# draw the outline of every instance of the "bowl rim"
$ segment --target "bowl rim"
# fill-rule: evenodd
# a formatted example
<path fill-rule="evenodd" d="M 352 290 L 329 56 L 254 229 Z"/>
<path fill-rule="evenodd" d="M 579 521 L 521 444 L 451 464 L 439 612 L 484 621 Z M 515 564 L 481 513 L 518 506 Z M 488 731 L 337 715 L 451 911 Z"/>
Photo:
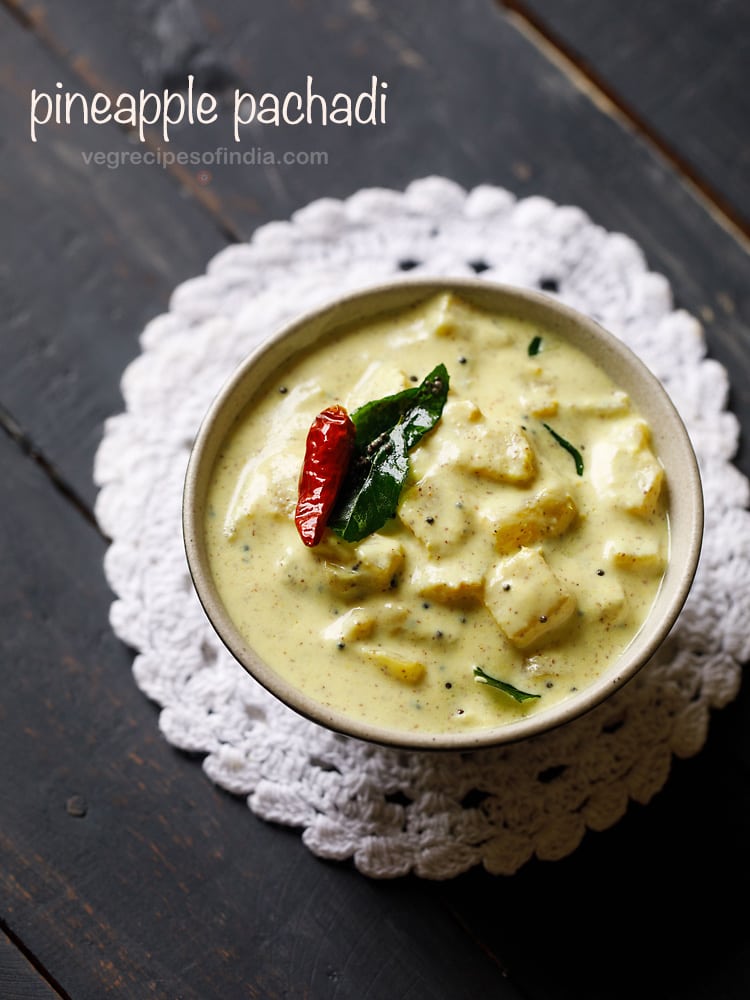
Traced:
<path fill-rule="evenodd" d="M 294 712 L 332 731 L 367 742 L 411 751 L 432 750 L 468 751 L 514 743 L 551 731 L 591 711 L 634 677 L 659 649 L 674 625 L 687 598 L 697 570 L 703 538 L 704 506 L 699 466 L 686 428 L 666 389 L 631 348 L 596 321 L 544 292 L 480 278 L 436 276 L 399 278 L 343 294 L 302 313 L 280 326 L 245 358 L 225 380 L 203 417 L 190 453 L 183 487 L 182 524 L 184 549 L 194 588 L 211 626 L 233 657 L 257 682 Z M 639 397 L 635 406 L 664 444 L 667 440 L 680 470 L 679 493 L 667 475 L 671 513 L 676 503 L 682 518 L 678 560 L 670 526 L 670 553 L 666 571 L 654 607 L 662 605 L 660 621 L 643 626 L 613 665 L 580 692 L 545 709 L 499 725 L 452 733 L 405 731 L 368 722 L 328 707 L 300 690 L 257 655 L 232 622 L 221 601 L 207 561 L 203 536 L 203 498 L 219 442 L 266 378 L 280 367 L 274 357 L 287 351 L 281 363 L 352 323 L 395 311 L 401 298 L 405 307 L 448 290 L 499 312 L 506 311 L 522 318 L 544 314 L 547 327 L 566 327 L 577 331 L 572 341 L 581 347 L 577 337 L 599 353 L 595 359 L 618 383 Z M 644 399 L 662 417 L 657 428 L 643 411 Z M 266 366 L 267 372 L 243 398 L 243 385 Z M 613 375 L 610 365 L 624 362 L 627 378 Z M 656 446 L 661 459 L 665 450 Z"/>

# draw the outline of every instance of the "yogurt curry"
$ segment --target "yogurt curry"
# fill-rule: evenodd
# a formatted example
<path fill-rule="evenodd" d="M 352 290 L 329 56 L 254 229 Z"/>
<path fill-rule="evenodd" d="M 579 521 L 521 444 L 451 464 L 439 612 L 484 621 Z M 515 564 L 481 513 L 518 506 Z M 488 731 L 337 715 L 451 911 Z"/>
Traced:
<path fill-rule="evenodd" d="M 552 330 L 477 308 L 447 292 L 418 305 L 342 331 L 294 360 L 258 394 L 232 429 L 217 459 L 207 504 L 206 535 L 211 570 L 221 598 L 241 635 L 274 670 L 315 700 L 350 717 L 406 732 L 455 732 L 495 726 L 541 710 L 593 681 L 633 639 L 655 599 L 668 556 L 669 541 L 663 468 L 651 448 L 649 428 L 623 393 L 593 361 Z"/>

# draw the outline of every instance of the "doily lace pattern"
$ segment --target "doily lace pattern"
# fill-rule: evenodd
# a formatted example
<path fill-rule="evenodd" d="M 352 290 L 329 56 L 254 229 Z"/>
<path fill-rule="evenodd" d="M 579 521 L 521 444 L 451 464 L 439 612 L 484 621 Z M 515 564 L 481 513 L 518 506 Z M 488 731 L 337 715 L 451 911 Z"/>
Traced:
<path fill-rule="evenodd" d="M 210 262 L 206 273 L 177 287 L 168 312 L 151 321 L 142 333 L 141 352 L 123 375 L 124 411 L 108 420 L 95 463 L 98 521 L 110 540 L 104 570 L 115 595 L 110 620 L 117 636 L 136 651 L 132 672 L 141 691 L 160 706 L 160 731 L 173 746 L 203 755 L 203 770 L 216 785 L 245 798 L 252 812 L 267 820 L 300 828 L 305 845 L 320 858 L 351 860 L 361 872 L 376 878 L 412 873 L 431 879 L 450 878 L 478 864 L 497 874 L 513 874 L 530 858 L 559 859 L 574 851 L 587 829 L 604 830 L 624 815 L 630 799 L 645 804 L 666 782 L 672 759 L 696 754 L 705 742 L 711 711 L 729 703 L 740 688 L 741 664 L 750 660 L 750 525 L 748 481 L 734 465 L 740 425 L 728 408 L 728 373 L 707 355 L 701 327 L 691 315 L 673 307 L 668 281 L 648 269 L 640 248 L 629 238 L 597 227 L 581 210 L 534 196 L 520 200 L 496 186 L 481 186 L 468 191 L 443 178 L 425 178 L 400 191 L 366 188 L 345 200 L 321 199 L 286 220 L 261 227 L 249 243 L 227 247 Z M 520 745 L 471 753 L 411 753 L 372 746 L 331 733 L 289 711 L 248 676 L 217 640 L 191 587 L 181 536 L 181 495 L 190 447 L 205 411 L 224 380 L 252 349 L 287 320 L 339 294 L 401 275 L 476 275 L 545 290 L 598 320 L 627 343 L 666 386 L 687 426 L 699 459 L 706 501 L 705 541 L 695 584 L 682 614 L 660 654 L 607 704 L 559 730 Z"/>

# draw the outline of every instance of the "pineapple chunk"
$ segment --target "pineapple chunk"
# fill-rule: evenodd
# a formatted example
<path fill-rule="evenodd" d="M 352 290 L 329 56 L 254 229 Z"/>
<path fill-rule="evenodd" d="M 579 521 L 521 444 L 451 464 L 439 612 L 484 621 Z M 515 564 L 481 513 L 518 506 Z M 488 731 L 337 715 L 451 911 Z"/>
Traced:
<path fill-rule="evenodd" d="M 350 412 L 372 400 L 391 395 L 413 386 L 407 374 L 396 366 L 382 361 L 374 361 L 369 365 L 350 391 L 346 400 L 346 406 Z"/>
<path fill-rule="evenodd" d="M 656 573 L 663 571 L 665 564 L 664 556 L 657 541 L 651 537 L 640 534 L 636 531 L 619 534 L 616 539 L 611 539 L 606 542 L 604 548 L 604 557 L 611 564 L 621 568 L 638 572 Z"/>
<path fill-rule="evenodd" d="M 600 497 L 614 506 L 629 513 L 645 517 L 651 516 L 656 510 L 664 480 L 664 470 L 650 448 L 650 434 L 647 424 L 641 420 L 632 420 L 617 428 L 616 432 L 595 444 L 591 450 L 589 461 L 591 482 Z"/>
<path fill-rule="evenodd" d="M 494 481 L 526 485 L 536 476 L 536 458 L 530 442 L 522 429 L 511 421 L 488 422 L 479 407 L 469 400 L 447 402 L 442 414 L 440 432 L 429 436 L 415 454 L 412 467 L 418 477 L 435 474 L 438 468 L 452 466 Z"/>
<path fill-rule="evenodd" d="M 411 577 L 411 584 L 419 595 L 427 599 L 450 605 L 461 606 L 477 602 L 482 598 L 485 567 L 476 560 L 465 559 L 459 556 L 422 563 L 416 567 Z"/>
<path fill-rule="evenodd" d="M 582 397 L 563 404 L 564 410 L 573 414 L 602 417 L 617 417 L 626 414 L 630 408 L 630 400 L 628 394 L 621 390 L 617 390 L 606 396 Z"/>
<path fill-rule="evenodd" d="M 405 492 L 398 511 L 399 518 L 430 552 L 441 551 L 472 534 L 474 520 L 472 511 L 462 503 L 460 479 L 450 474 L 450 470 L 443 470 L 423 477 Z"/>
<path fill-rule="evenodd" d="M 292 388 L 278 402 L 279 410 L 273 438 L 260 451 L 249 458 L 235 479 L 235 485 L 224 523 L 224 534 L 231 540 L 248 520 L 270 517 L 286 519 L 292 515 L 296 504 L 301 457 L 312 414 L 318 412 L 326 402 L 326 397 L 317 382 L 308 380 Z"/>
<path fill-rule="evenodd" d="M 590 588 L 580 599 L 579 605 L 584 614 L 594 615 L 600 621 L 614 624 L 623 620 L 627 613 L 628 607 L 626 596 L 623 587 L 613 574 L 609 574 L 597 579 L 594 587 Z"/>
<path fill-rule="evenodd" d="M 428 476 L 435 476 L 447 467 L 456 466 L 460 459 L 461 447 L 461 435 L 466 425 L 482 419 L 481 411 L 473 402 L 466 400 L 457 401 L 449 400 L 444 407 L 440 422 L 439 432 L 428 434 L 413 451 L 410 456 L 411 470 L 416 481 Z"/>
<path fill-rule="evenodd" d="M 507 503 L 486 506 L 481 513 L 494 532 L 496 550 L 503 554 L 509 553 L 524 546 L 532 545 L 547 537 L 555 537 L 566 531 L 577 515 L 577 508 L 570 494 L 561 487 L 547 487 L 525 499 L 502 493 L 502 498 Z"/>
<path fill-rule="evenodd" d="M 426 673 L 425 664 L 376 648 L 368 648 L 363 651 L 366 657 L 374 663 L 388 676 L 402 683 L 414 685 L 420 682 Z"/>
<path fill-rule="evenodd" d="M 546 638 L 569 619 L 576 609 L 576 600 L 553 573 L 540 550 L 536 548 L 523 548 L 516 554 L 500 561 L 486 580 L 485 604 L 502 631 L 511 643 L 520 648 L 525 648 Z"/>
<path fill-rule="evenodd" d="M 434 333 L 438 336 L 450 336 L 455 334 L 460 325 L 460 316 L 463 304 L 453 293 L 446 293 L 439 296 L 433 304 L 434 311 L 432 316 Z"/>
<path fill-rule="evenodd" d="M 467 451 L 462 463 L 472 472 L 495 481 L 526 485 L 534 478 L 536 471 L 535 454 L 525 433 L 508 420 L 489 427 L 486 422 L 471 429 L 467 434 Z"/>
<path fill-rule="evenodd" d="M 461 411 L 456 405 L 449 426 L 457 438 L 458 465 L 477 475 L 494 481 L 521 484 L 528 484 L 536 474 L 536 461 L 534 452 L 524 431 L 508 420 L 490 424 L 486 421 L 478 408 L 471 403 Z"/>
<path fill-rule="evenodd" d="M 299 476 L 299 462 L 295 454 L 281 453 L 266 456 L 262 455 L 248 464 L 241 475 L 228 509 L 224 525 L 225 536 L 229 539 L 234 538 L 239 527 L 249 519 L 267 517 L 278 519 L 288 519 L 293 513 L 297 500 L 297 484 Z"/>
<path fill-rule="evenodd" d="M 578 607 L 583 614 L 599 621 L 614 624 L 622 621 L 628 614 L 628 601 L 617 572 L 606 573 L 602 568 L 597 569 L 588 562 L 562 556 L 558 553 L 556 564 L 556 573 L 576 596 Z"/>
<path fill-rule="evenodd" d="M 523 388 L 519 399 L 523 413 L 536 417 L 547 417 L 554 416 L 558 413 L 559 404 L 556 386 L 543 376 L 544 369 L 535 365 L 529 368 L 523 380 Z"/>
<path fill-rule="evenodd" d="M 372 614 L 363 608 L 358 606 L 352 608 L 337 618 L 321 631 L 322 637 L 326 640 L 341 643 L 351 642 L 356 639 L 367 638 L 372 634 L 376 624 L 376 619 Z"/>
<path fill-rule="evenodd" d="M 387 602 L 376 612 L 378 636 L 387 644 L 391 639 L 408 643 L 410 647 L 424 648 L 425 644 L 432 646 L 439 641 L 440 650 L 456 642 L 465 629 L 463 624 L 458 624 L 458 615 L 446 615 L 444 609 L 437 605 L 433 608 L 398 602 Z"/>
<path fill-rule="evenodd" d="M 404 549 L 398 541 L 382 534 L 373 534 L 355 545 L 346 542 L 329 532 L 318 546 L 311 550 L 315 556 L 323 561 L 330 588 L 344 597 L 356 599 L 370 593 L 386 590 L 392 587 L 404 564 Z"/>
<path fill-rule="evenodd" d="M 464 400 L 451 400 L 447 402 L 443 410 L 442 418 L 443 424 L 460 428 L 468 424 L 481 422 L 484 418 L 482 411 L 476 403 L 471 400 L 466 399 Z"/>
<path fill-rule="evenodd" d="M 460 297 L 449 292 L 440 294 L 428 303 L 428 318 L 432 331 L 436 336 L 449 338 L 461 333 L 465 335 L 469 332 L 467 328 L 469 323 L 474 324 L 478 316 L 483 316 L 482 312 Z M 507 341 L 507 336 L 503 339 Z"/>

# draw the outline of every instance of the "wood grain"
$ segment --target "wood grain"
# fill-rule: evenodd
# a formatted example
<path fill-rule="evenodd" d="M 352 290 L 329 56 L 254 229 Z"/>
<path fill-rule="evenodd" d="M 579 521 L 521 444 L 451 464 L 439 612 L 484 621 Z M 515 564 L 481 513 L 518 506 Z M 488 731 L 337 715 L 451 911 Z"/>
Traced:
<path fill-rule="evenodd" d="M 183 169 L 179 177 L 161 169 L 81 167 L 81 148 L 124 149 L 128 144 L 117 128 L 60 129 L 53 144 L 43 139 L 32 149 L 21 143 L 28 87 L 61 75 L 67 85 L 112 92 L 173 82 L 179 72 L 170 35 L 153 4 L 119 5 L 116 18 L 94 0 L 82 0 L 64 9 L 46 0 L 28 5 L 30 29 L 2 33 L 6 70 L 16 99 L 6 111 L 19 140 L 10 147 L 11 166 L 4 188 L 18 242 L 8 282 L 10 330 L 0 362 L 0 399 L 82 495 L 91 499 L 90 465 L 101 416 L 121 406 L 113 376 L 135 352 L 140 322 L 162 309 L 175 282 L 202 269 L 230 232 L 247 238 L 258 223 L 287 216 L 316 196 L 342 197 L 365 185 L 403 186 L 416 177 L 439 172 L 469 187 L 486 181 L 583 207 L 598 224 L 633 235 L 643 248 L 650 265 L 670 278 L 678 302 L 705 322 L 713 352 L 733 372 L 741 370 L 750 350 L 748 330 L 747 253 L 659 154 L 633 137 L 623 123 L 600 109 L 488 0 L 465 0 L 443 7 L 440 18 L 427 17 L 423 1 L 404 8 L 333 1 L 322 18 L 310 5 L 259 0 L 251 18 L 238 0 L 211 7 L 198 1 L 168 8 L 191 11 L 203 34 L 207 80 L 282 93 L 299 82 L 301 66 L 316 74 L 322 88 L 350 88 L 373 68 L 391 83 L 389 125 L 357 133 L 329 127 L 266 129 L 255 141 L 277 154 L 289 148 L 324 150 L 330 159 L 326 167 L 215 168 L 200 201 L 183 195 L 201 185 Z M 175 134 L 174 149 L 208 151 L 227 144 L 227 122 Z M 732 403 L 741 415 L 750 412 L 749 380 L 737 378 Z M 46 296 L 35 295 L 39 273 L 57 279 Z M 183 44 L 183 70 L 196 70 L 194 50 Z M 19 195 L 29 183 L 35 188 L 34 205 Z M 55 406 L 37 406 L 52 392 Z"/>
<path fill-rule="evenodd" d="M 107 619 L 111 597 L 101 568 L 106 545 L 91 522 L 93 456 L 105 417 L 122 409 L 118 382 L 147 319 L 165 309 L 175 284 L 201 271 L 216 250 L 320 196 L 344 197 L 366 184 L 402 187 L 415 177 L 439 172 L 469 187 L 483 181 L 581 206 L 604 227 L 629 233 L 672 284 L 677 302 L 704 320 L 710 350 L 731 372 L 733 410 L 750 426 L 750 303 L 747 249 L 671 159 L 555 61 L 549 51 L 490 0 L 399 3 L 332 0 L 325 9 L 299 0 L 258 0 L 251 10 L 239 0 L 112 3 L 8 0 L 0 10 L 1 103 L 5 126 L 0 190 L 5 240 L 0 282 L 4 322 L 0 342 L 0 432 L 1 758 L 0 917 L 12 938 L 0 940 L 0 971 L 46 990 L 13 942 L 20 942 L 63 998 L 327 998 L 361 1000 L 497 997 L 501 1000 L 628 1000 L 635 995 L 671 1000 L 734 1000 L 745 995 L 750 969 L 749 945 L 734 912 L 748 897 L 750 702 L 746 691 L 712 722 L 708 743 L 697 759 L 675 762 L 667 787 L 646 807 L 633 807 L 614 829 L 589 836 L 576 854 L 556 864 L 533 862 L 509 880 L 475 871 L 445 884 L 408 879 L 379 883 L 311 856 L 296 832 L 261 822 L 239 800 L 219 792 L 200 772 L 198 761 L 171 749 L 158 733 L 158 712 L 134 687 L 130 652 L 113 638 Z M 325 88 L 353 89 L 372 70 L 390 81 L 390 123 L 384 130 L 283 129 L 251 138 L 272 150 L 325 148 L 328 167 L 217 168 L 203 184 L 192 170 L 84 167 L 82 150 L 123 151 L 134 148 L 121 129 L 70 126 L 48 131 L 36 146 L 26 141 L 29 89 L 61 82 L 89 93 L 175 83 L 189 70 L 219 95 L 237 86 L 285 92 L 311 71 Z M 213 149 L 227 141 L 225 124 L 213 132 L 175 134 L 174 149 Z M 638 54 L 648 55 L 651 36 L 634 23 L 641 4 L 616 14 Z M 732 130 L 737 105 L 717 107 L 721 83 L 705 95 L 719 138 Z M 594 16 L 591 5 L 565 0 L 570 22 Z M 644 12 L 651 19 L 680 16 L 672 3 Z M 730 180 L 715 174 L 717 185 L 738 205 Z M 739 466 L 750 474 L 750 455 L 744 443 Z M 674 97 L 670 122 L 688 111 Z M 593 61 L 605 28 L 590 41 Z"/>
<path fill-rule="evenodd" d="M 60 1000 L 61 996 L 34 967 L 9 938 L 0 931 L 0 995 L 7 1000 Z"/>
<path fill-rule="evenodd" d="M 130 674 L 130 653 L 113 638 L 107 626 L 108 593 L 100 570 L 105 543 L 5 436 L 0 436 L 0 506 L 3 510 L 0 591 L 3 595 L 3 688 L 0 712 L 3 812 L 0 834 L 0 917 L 43 967 L 52 971 L 65 994 L 76 999 L 108 996 L 197 1000 L 326 996 L 372 998 L 394 996 L 475 998 L 475 990 L 507 1000 L 519 997 L 490 950 L 471 933 L 457 927 L 452 913 L 431 887 L 411 879 L 386 885 L 371 882 L 347 867 L 321 863 L 303 846 L 298 833 L 256 820 L 241 800 L 219 792 L 201 773 L 197 761 L 170 748 L 158 733 L 155 709 L 137 692 Z"/>
<path fill-rule="evenodd" d="M 745 232 L 750 234 L 750 199 L 746 180 L 750 166 L 750 148 L 747 141 L 750 101 L 747 86 L 737 83 L 747 80 L 750 57 L 750 7 L 741 0 L 687 0 L 678 6 L 640 0 L 624 5 L 612 0 L 589 5 L 576 0 L 504 0 L 504 6 L 521 14 L 568 56 L 662 148 L 682 173 L 692 178 Z"/>
<path fill-rule="evenodd" d="M 75 76 L 0 7 L 0 112 L 4 123 L 3 168 L 0 177 L 4 248 L 0 287 L 3 327 L 0 336 L 0 402 L 32 445 L 45 456 L 65 481 L 90 505 L 95 496 L 90 471 L 103 420 L 122 406 L 119 382 L 124 365 L 137 353 L 139 335 L 146 321 L 166 309 L 174 285 L 202 270 L 208 257 L 227 243 L 215 224 L 164 171 L 125 166 L 115 169 L 87 167 L 80 154 L 87 151 L 124 152 L 131 146 L 117 127 L 100 134 L 80 126 L 61 126 L 35 146 L 29 141 L 29 94 L 32 87 L 52 86 L 59 79 L 74 88 Z"/>

